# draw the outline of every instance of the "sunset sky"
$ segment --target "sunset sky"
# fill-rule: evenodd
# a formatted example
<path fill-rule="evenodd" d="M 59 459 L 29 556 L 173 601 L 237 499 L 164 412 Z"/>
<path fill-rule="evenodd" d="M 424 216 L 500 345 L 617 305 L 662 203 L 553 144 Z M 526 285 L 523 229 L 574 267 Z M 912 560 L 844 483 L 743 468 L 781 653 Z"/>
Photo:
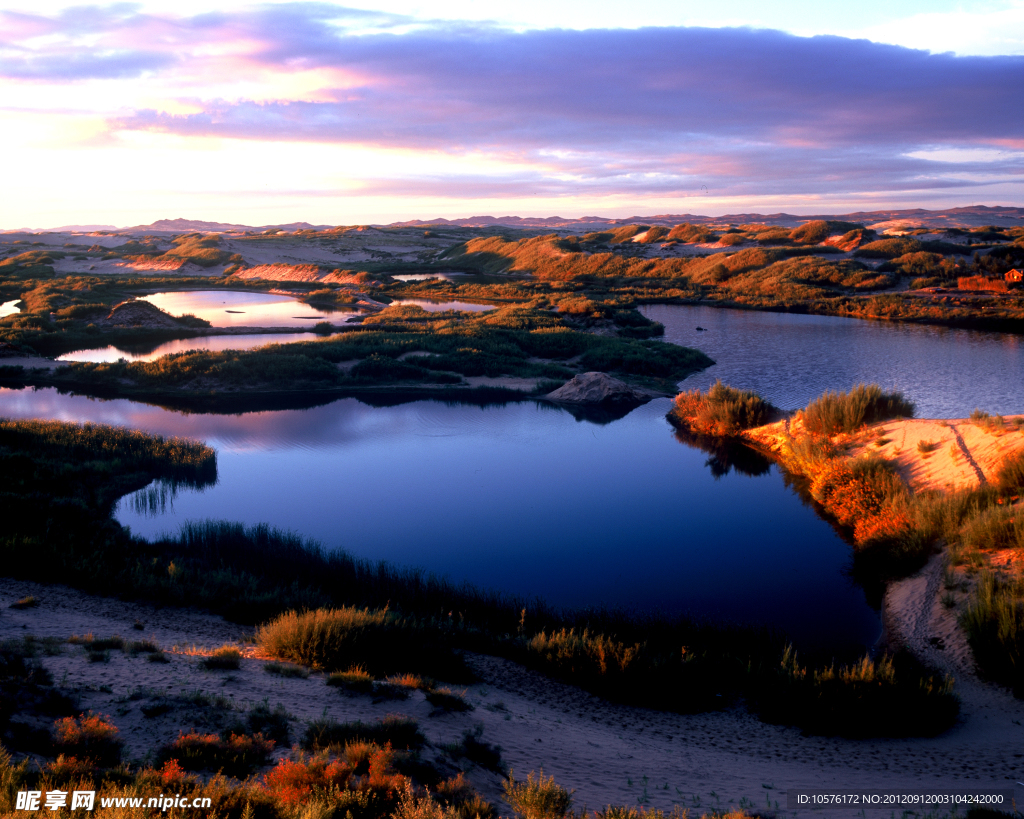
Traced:
<path fill-rule="evenodd" d="M 640 4 L 521 0 L 514 2 L 383 0 L 356 8 L 321 2 L 211 4 L 192 0 L 86 5 L 8 0 L 0 14 L 0 141 L 3 151 L 0 229 L 81 224 L 135 225 L 173 217 L 260 224 L 300 221 L 343 224 L 479 215 L 598 216 L 745 212 L 835 213 L 891 207 L 939 208 L 975 204 L 1024 206 L 1024 0 L 836 3 L 654 0 Z"/>

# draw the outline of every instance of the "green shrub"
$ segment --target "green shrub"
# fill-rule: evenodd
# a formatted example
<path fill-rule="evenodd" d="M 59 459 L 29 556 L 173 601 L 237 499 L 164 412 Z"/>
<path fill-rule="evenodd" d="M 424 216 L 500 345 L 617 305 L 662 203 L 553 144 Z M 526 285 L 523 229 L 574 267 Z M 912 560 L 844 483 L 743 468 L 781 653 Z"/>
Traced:
<path fill-rule="evenodd" d="M 265 672 L 285 678 L 299 678 L 304 679 L 309 677 L 309 671 L 301 666 L 276 662 L 269 662 L 263 666 Z"/>
<path fill-rule="evenodd" d="M 353 693 L 364 694 L 371 694 L 374 689 L 374 677 L 360 666 L 354 666 L 347 671 L 331 673 L 327 678 L 326 682 L 327 686 L 337 687 Z"/>
<path fill-rule="evenodd" d="M 803 413 L 804 425 L 810 433 L 829 436 L 842 433 L 850 433 L 865 425 L 900 417 L 913 417 L 914 405 L 899 392 L 886 393 L 876 384 L 869 385 L 859 384 L 847 393 L 828 391 L 807 406 Z"/>

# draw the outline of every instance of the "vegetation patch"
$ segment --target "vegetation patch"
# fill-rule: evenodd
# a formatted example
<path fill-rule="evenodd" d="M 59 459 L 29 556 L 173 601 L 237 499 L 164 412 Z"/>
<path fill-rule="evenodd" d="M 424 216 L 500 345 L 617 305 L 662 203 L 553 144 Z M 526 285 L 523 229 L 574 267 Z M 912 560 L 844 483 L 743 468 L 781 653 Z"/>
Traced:
<path fill-rule="evenodd" d="M 852 432 L 866 425 L 894 418 L 911 418 L 914 413 L 914 405 L 899 392 L 886 393 L 877 384 L 869 385 L 859 384 L 846 393 L 829 391 L 808 405 L 801 415 L 806 429 L 813 434 L 829 436 Z"/>
<path fill-rule="evenodd" d="M 421 747 L 425 740 L 415 720 L 401 715 L 389 715 L 382 720 L 372 723 L 365 723 L 358 721 L 341 723 L 326 717 L 309 722 L 302 744 L 305 749 L 317 751 L 327 749 L 339 750 L 357 743 L 370 743 L 407 749 Z"/>
<path fill-rule="evenodd" d="M 881 736 L 933 735 L 941 733 L 953 725 L 959 713 L 959 701 L 953 693 L 953 679 L 925 675 L 920 668 L 901 669 L 891 657 L 874 660 L 866 656 L 857 664 L 811 670 L 800 665 L 795 652 L 788 648 L 774 676 L 768 674 L 756 693 L 754 707 L 765 721 L 794 724 L 813 734 L 836 734 L 851 737 Z M 912 661 L 904 657 L 903 664 L 912 665 Z"/>
<path fill-rule="evenodd" d="M 728 387 L 719 380 L 705 394 L 697 390 L 679 393 L 669 414 L 670 420 L 678 424 L 685 425 L 698 433 L 717 436 L 732 436 L 743 430 L 763 425 L 769 421 L 778 410 L 755 393 Z"/>

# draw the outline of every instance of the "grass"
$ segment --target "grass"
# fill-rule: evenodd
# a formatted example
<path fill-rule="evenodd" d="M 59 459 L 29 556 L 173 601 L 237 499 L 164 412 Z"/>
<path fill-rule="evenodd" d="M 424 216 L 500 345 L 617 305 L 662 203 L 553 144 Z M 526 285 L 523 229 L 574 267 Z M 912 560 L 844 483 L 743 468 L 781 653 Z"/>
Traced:
<path fill-rule="evenodd" d="M 959 713 L 959 702 L 953 691 L 953 679 L 925 675 L 910 658 L 902 658 L 901 664 L 889 656 L 874 660 L 866 656 L 857 664 L 812 670 L 800 665 L 795 651 L 787 649 L 774 675 L 767 675 L 763 687 L 755 693 L 754 708 L 765 721 L 794 724 L 811 733 L 852 737 L 878 736 L 937 735 L 954 724 Z"/>
<path fill-rule="evenodd" d="M 445 752 L 454 759 L 465 759 L 487 770 L 504 773 L 504 767 L 501 756 L 501 748 L 482 740 L 483 726 L 479 724 L 472 729 L 467 729 L 459 742 L 454 742 L 443 745 Z"/>
<path fill-rule="evenodd" d="M 1012 495 L 1024 492 L 1024 448 L 1015 452 L 1007 454 L 1003 459 L 995 476 L 995 484 L 999 492 L 1005 495 Z"/>
<path fill-rule="evenodd" d="M 679 393 L 676 397 L 668 418 L 674 422 L 688 426 L 697 433 L 716 436 L 732 436 L 741 431 L 766 424 L 777 409 L 755 393 L 728 387 L 718 380 L 705 394 L 697 390 Z"/>
<path fill-rule="evenodd" d="M 119 731 L 110 718 L 91 712 L 77 717 L 66 717 L 55 722 L 53 728 L 53 748 L 55 753 L 87 760 L 98 766 L 111 767 L 120 760 L 124 742 L 118 737 Z"/>
<path fill-rule="evenodd" d="M 400 715 L 390 715 L 377 722 L 367 724 L 360 721 L 340 723 L 327 717 L 312 721 L 308 724 L 302 744 L 305 749 L 315 751 L 330 749 L 339 750 L 356 743 L 370 743 L 406 749 L 420 747 L 425 743 L 425 739 L 414 719 Z"/>
<path fill-rule="evenodd" d="M 374 678 L 362 666 L 355 666 L 343 672 L 334 672 L 327 677 L 326 684 L 356 694 L 371 694 L 374 689 Z"/>
<path fill-rule="evenodd" d="M 9 608 L 18 610 L 22 610 L 37 607 L 39 604 L 38 600 L 33 596 L 27 596 L 10 604 Z"/>
<path fill-rule="evenodd" d="M 289 664 L 285 664 L 274 661 L 263 664 L 263 670 L 267 673 L 284 678 L 294 678 L 305 679 L 309 677 L 309 671 L 301 666 Z"/>
<path fill-rule="evenodd" d="M 876 384 L 868 385 L 858 384 L 847 393 L 828 391 L 807 406 L 802 415 L 806 429 L 815 434 L 830 436 L 843 433 L 850 433 L 866 425 L 894 418 L 913 417 L 915 406 L 898 391 L 886 393 Z"/>
<path fill-rule="evenodd" d="M 505 800 L 516 813 L 524 819 L 561 819 L 571 812 L 572 804 L 572 792 L 556 784 L 553 776 L 545 778 L 543 769 L 535 776 L 534 772 L 529 773 L 526 781 L 516 781 L 512 772 L 503 783 Z"/>
<path fill-rule="evenodd" d="M 427 701 L 441 712 L 464 712 L 473 710 L 474 706 L 465 699 L 465 692 L 456 692 L 446 686 L 425 691 Z"/>
<path fill-rule="evenodd" d="M 1013 579 L 1001 578 L 987 571 L 981 574 L 967 605 L 960 618 L 960 622 L 966 633 L 976 660 L 981 668 L 989 677 L 1011 687 L 1017 698 L 1024 698 L 1024 581 L 1019 577 Z"/>
<path fill-rule="evenodd" d="M 202 667 L 207 670 L 238 670 L 240 666 L 241 652 L 235 647 L 226 645 L 216 650 L 209 656 L 201 660 Z"/>
<path fill-rule="evenodd" d="M 285 613 L 260 627 L 256 633 L 257 644 L 266 655 L 298 662 L 319 669 L 333 671 L 358 665 L 378 674 L 419 670 L 431 667 L 446 670 L 457 664 L 456 658 L 431 639 L 430 631 L 411 619 L 401 617 L 384 609 L 373 610 L 346 607 L 335 609 Z"/>
<path fill-rule="evenodd" d="M 203 734 L 196 731 L 179 734 L 173 742 L 163 747 L 158 754 L 158 762 L 164 765 L 171 761 L 177 764 L 178 769 L 188 771 L 211 771 L 238 778 L 244 778 L 267 763 L 275 742 L 264 738 L 260 733 L 253 736 L 229 734 L 225 737 L 215 734 Z"/>

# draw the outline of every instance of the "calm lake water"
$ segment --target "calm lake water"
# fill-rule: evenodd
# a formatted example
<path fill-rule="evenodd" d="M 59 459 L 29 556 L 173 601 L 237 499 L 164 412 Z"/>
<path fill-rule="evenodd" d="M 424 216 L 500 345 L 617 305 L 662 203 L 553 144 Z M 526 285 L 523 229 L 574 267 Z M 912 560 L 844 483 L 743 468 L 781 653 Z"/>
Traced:
<path fill-rule="evenodd" d="M 292 297 L 274 294 L 211 290 L 207 291 L 180 291 L 151 294 L 140 298 L 175 316 L 191 314 L 208 321 L 215 327 L 309 327 L 319 321 L 339 322 L 339 312 L 349 312 L 355 317 L 355 311 L 324 311 L 310 306 Z"/>
<path fill-rule="evenodd" d="M 98 363 L 113 362 L 123 358 L 129 361 L 152 361 L 164 355 L 194 350 L 220 351 L 225 350 L 249 350 L 269 344 L 286 343 L 312 340 L 318 337 L 310 333 L 265 333 L 202 337 L 169 341 L 155 346 L 141 345 L 121 348 L 113 346 L 75 351 L 59 356 L 56 360 L 63 361 L 88 362 Z"/>
<path fill-rule="evenodd" d="M 183 520 L 210 518 L 269 523 L 354 553 L 568 606 L 606 606 L 693 613 L 780 626 L 802 644 L 871 644 L 879 634 L 879 618 L 846 574 L 851 548 L 765 463 L 746 464 L 746 473 L 680 441 L 664 418 L 670 400 L 658 399 L 609 424 L 581 421 L 561 409 L 532 402 L 485 406 L 423 401 L 376 408 L 348 398 L 315 408 L 226 415 L 184 414 L 125 400 L 101 401 L 44 390 L 0 390 L 0 415 L 96 421 L 203 439 L 218 450 L 219 484 L 203 491 L 183 490 L 158 514 L 149 513 L 145 492 L 125 498 L 117 508 L 117 518 L 142 536 L 175 530 Z M 643 312 L 666 325 L 666 339 L 702 348 L 719 363 L 683 384 L 704 387 L 716 378 L 759 391 L 784 408 L 802 406 L 826 389 L 846 389 L 861 380 L 901 388 L 919 404 L 919 415 L 963 416 L 976 406 L 1006 414 L 1024 409 L 1022 346 L 1016 337 L 855 320 L 654 305 Z"/>
<path fill-rule="evenodd" d="M 366 558 L 380 559 L 568 606 L 610 605 L 645 610 L 684 611 L 780 626 L 804 643 L 872 643 L 878 635 L 879 622 L 860 589 L 843 575 L 850 548 L 788 488 L 773 467 L 757 478 L 731 471 L 716 479 L 705 453 L 678 442 L 665 418 L 670 400 L 661 398 L 605 426 L 579 421 L 563 410 L 531 402 L 486 407 L 419 401 L 392 407 L 371 407 L 351 398 L 310 409 L 227 415 L 186 415 L 125 400 L 101 401 L 43 390 L 0 390 L 0 415 L 89 420 L 202 439 L 218 449 L 218 485 L 204 491 L 182 490 L 162 514 L 149 514 L 144 493 L 122 499 L 115 516 L 141 536 L 175 530 L 183 520 L 210 518 L 270 523 Z"/>
<path fill-rule="evenodd" d="M 828 389 L 845 391 L 857 383 L 879 383 L 882 387 L 899 389 L 916 403 L 918 417 L 963 418 L 977 408 L 993 413 L 1011 414 L 1024 412 L 1024 336 L 845 318 L 669 305 L 651 305 L 640 308 L 644 315 L 665 325 L 665 341 L 699 348 L 716 361 L 716 365 L 685 380 L 682 387 L 705 389 L 719 379 L 735 387 L 753 390 L 783 409 L 801 408 Z"/>

